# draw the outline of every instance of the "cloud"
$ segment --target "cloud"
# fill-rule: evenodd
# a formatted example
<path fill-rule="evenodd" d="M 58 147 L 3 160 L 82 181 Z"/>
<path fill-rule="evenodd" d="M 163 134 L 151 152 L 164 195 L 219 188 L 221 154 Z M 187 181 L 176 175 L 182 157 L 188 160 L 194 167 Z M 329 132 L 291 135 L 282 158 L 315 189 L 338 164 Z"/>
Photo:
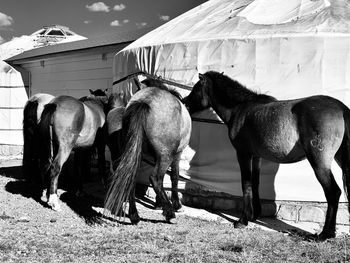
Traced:
<path fill-rule="evenodd" d="M 125 24 L 130 22 L 130 20 L 128 19 L 124 19 L 123 22 Z"/>
<path fill-rule="evenodd" d="M 94 3 L 90 5 L 86 5 L 86 7 L 89 11 L 94 12 L 108 12 L 110 11 L 110 7 L 108 6 L 103 2 L 98 2 Z"/>
<path fill-rule="evenodd" d="M 90 24 L 92 22 L 90 20 L 86 20 L 85 19 L 84 24 Z"/>
<path fill-rule="evenodd" d="M 140 28 L 147 26 L 147 23 L 146 22 L 142 22 L 140 23 L 136 23 L 136 25 L 139 29 Z"/>
<path fill-rule="evenodd" d="M 118 4 L 120 5 L 115 5 L 113 8 L 114 11 L 121 11 L 125 9 L 127 7 L 123 4 Z"/>
<path fill-rule="evenodd" d="M 115 21 L 112 21 L 110 25 L 113 26 L 121 26 L 121 25 L 118 20 L 113 20 Z"/>
<path fill-rule="evenodd" d="M 170 17 L 169 15 L 159 15 L 159 19 L 162 21 L 169 21 Z"/>
<path fill-rule="evenodd" d="M 13 23 L 13 19 L 12 17 L 0 12 L 0 26 L 9 26 Z"/>

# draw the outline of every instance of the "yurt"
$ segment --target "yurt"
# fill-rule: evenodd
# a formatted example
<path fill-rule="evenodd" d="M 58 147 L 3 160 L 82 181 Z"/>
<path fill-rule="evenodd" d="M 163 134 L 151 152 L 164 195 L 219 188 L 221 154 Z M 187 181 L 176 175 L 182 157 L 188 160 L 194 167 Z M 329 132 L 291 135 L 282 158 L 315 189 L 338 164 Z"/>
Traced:
<path fill-rule="evenodd" d="M 185 96 L 198 80 L 198 73 L 204 73 L 209 70 L 220 71 L 238 81 L 250 89 L 273 96 L 281 100 L 298 98 L 318 94 L 330 95 L 350 106 L 350 5 L 348 1 L 338 0 L 291 0 L 287 1 L 265 0 L 211 0 L 177 17 L 142 37 L 115 55 L 113 69 L 115 85 L 113 89 L 122 89 L 132 96 L 134 82 L 130 79 L 119 83 L 118 80 L 133 73 L 144 72 L 181 85 L 186 88 L 178 88 Z M 193 129 L 189 149 L 183 154 L 182 167 L 182 175 L 191 181 L 185 188 L 185 192 L 197 187 L 201 191 L 224 193 L 238 197 L 242 195 L 240 173 L 235 151 L 229 141 L 226 127 L 213 112 L 207 111 L 193 116 Z M 307 161 L 290 164 L 279 164 L 263 161 L 260 182 L 260 198 L 276 203 L 291 202 L 293 209 L 287 213 L 292 220 L 301 220 L 310 210 L 313 218 L 319 216 L 320 222 L 324 220 L 324 209 L 309 210 L 326 201 L 323 191 Z M 342 188 L 341 171 L 335 162 L 332 168 L 339 186 Z M 348 220 L 338 214 L 338 221 L 349 224 Z M 275 208 L 274 214 L 283 210 L 283 206 Z M 341 197 L 341 202 L 347 202 L 344 193 Z M 305 204 L 313 204 L 303 211 Z"/>
<path fill-rule="evenodd" d="M 56 25 L 46 26 L 30 35 L 25 35 L 20 37 L 16 37 L 9 41 L 0 45 L 0 132 L 0 158 L 20 158 L 22 153 L 23 138 L 22 133 L 23 108 L 28 98 L 28 87 L 24 83 L 29 83 L 29 74 L 22 72 L 23 74 L 12 67 L 4 61 L 9 58 L 29 50 L 55 44 L 80 40 L 87 39 L 73 32 L 67 27 Z"/>

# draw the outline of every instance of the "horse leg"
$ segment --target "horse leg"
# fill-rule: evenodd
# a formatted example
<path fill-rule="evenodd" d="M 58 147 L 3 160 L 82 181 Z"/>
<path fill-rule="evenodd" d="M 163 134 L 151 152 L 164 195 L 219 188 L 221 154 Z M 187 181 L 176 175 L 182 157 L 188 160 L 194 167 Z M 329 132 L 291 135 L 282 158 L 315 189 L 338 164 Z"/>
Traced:
<path fill-rule="evenodd" d="M 262 208 L 261 207 L 260 199 L 259 194 L 260 172 L 261 162 L 261 158 L 257 157 L 253 157 L 252 162 L 252 183 L 253 203 L 253 210 L 252 221 L 254 221 L 260 216 Z"/>
<path fill-rule="evenodd" d="M 234 223 L 234 228 L 242 228 L 248 225 L 248 221 L 253 220 L 254 211 L 252 199 L 253 198 L 252 183 L 252 156 L 248 154 L 237 151 L 238 162 L 239 162 L 241 173 L 241 181 L 243 196 L 243 209 L 242 214 L 239 220 Z"/>
<path fill-rule="evenodd" d="M 85 156 L 83 151 L 85 150 L 81 149 L 76 149 L 74 153 L 74 176 L 73 174 L 74 181 L 74 185 L 75 189 L 74 189 L 76 197 L 77 196 L 79 196 L 83 194 L 83 177 L 84 171 L 83 173 L 83 168 L 86 164 L 84 162 Z"/>
<path fill-rule="evenodd" d="M 336 217 L 338 208 L 338 204 L 341 193 L 341 191 L 337 184 L 331 171 L 331 161 L 326 162 L 319 159 L 317 155 L 307 156 L 307 160 L 308 159 L 314 171 L 316 176 L 322 187 L 324 191 L 327 202 L 327 207 L 326 218 L 324 226 L 322 231 L 318 237 L 319 240 L 323 240 L 335 237 L 336 223 Z"/>
<path fill-rule="evenodd" d="M 81 172 L 80 177 L 81 182 L 86 181 L 90 181 L 92 180 L 91 169 L 91 164 L 92 160 L 91 159 L 93 152 L 93 151 L 92 147 L 89 147 L 85 148 L 79 149 L 79 153 L 81 154 L 80 161 Z M 85 181 L 84 179 L 85 177 Z"/>
<path fill-rule="evenodd" d="M 157 160 L 154 170 L 150 176 L 150 180 L 152 184 L 157 196 L 159 197 L 161 201 L 161 205 L 163 209 L 163 214 L 168 222 L 173 218 L 175 218 L 175 214 L 172 205 L 165 192 L 163 186 L 163 179 L 165 174 L 171 163 L 171 162 L 168 157 L 164 158 L 160 157 L 161 158 Z"/>
<path fill-rule="evenodd" d="M 180 210 L 182 206 L 181 203 L 179 199 L 178 190 L 179 170 L 179 165 L 181 153 L 180 153 L 176 155 L 171 165 L 171 172 L 170 174 L 172 186 L 171 201 L 172 201 L 173 209 L 176 211 Z"/>
<path fill-rule="evenodd" d="M 137 224 L 140 222 L 140 218 L 138 214 L 137 207 L 136 209 L 135 194 L 135 182 L 130 193 L 129 198 L 129 216 L 131 223 L 136 225 Z"/>
<path fill-rule="evenodd" d="M 48 200 L 48 204 L 53 210 L 58 211 L 60 210 L 60 206 L 58 201 L 57 190 L 58 178 L 60 173 L 62 169 L 63 164 L 65 163 L 68 158 L 71 151 L 71 147 L 69 150 L 66 146 L 63 150 L 61 147 L 60 147 L 56 156 L 50 168 L 50 184 L 49 188 L 47 192 Z"/>
<path fill-rule="evenodd" d="M 108 180 L 108 176 L 106 172 L 106 167 L 105 148 L 105 144 L 101 142 L 97 144 L 98 158 L 98 167 L 99 175 L 104 187 L 107 187 Z"/>
<path fill-rule="evenodd" d="M 337 152 L 335 156 L 335 159 L 340 167 L 341 167 L 342 171 L 343 186 L 349 203 L 348 207 L 349 213 L 350 211 L 350 161 L 350 141 L 348 135 L 345 135 L 341 146 Z"/>
<path fill-rule="evenodd" d="M 159 210 L 162 209 L 161 200 L 159 196 L 157 194 L 155 198 L 155 203 L 154 208 L 155 210 Z"/>

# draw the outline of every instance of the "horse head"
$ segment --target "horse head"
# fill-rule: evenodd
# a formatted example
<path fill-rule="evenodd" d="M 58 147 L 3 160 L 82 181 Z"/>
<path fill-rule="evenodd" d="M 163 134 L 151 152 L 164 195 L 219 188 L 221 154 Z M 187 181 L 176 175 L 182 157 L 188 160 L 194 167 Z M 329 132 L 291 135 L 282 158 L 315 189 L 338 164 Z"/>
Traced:
<path fill-rule="evenodd" d="M 204 74 L 199 73 L 199 80 L 194 86 L 191 91 L 189 95 L 182 100 L 188 109 L 189 113 L 192 114 L 196 112 L 204 110 L 210 107 L 209 88 L 211 87 L 212 83 L 211 79 L 207 76 Z"/>
<path fill-rule="evenodd" d="M 100 97 L 107 96 L 107 89 L 103 90 L 100 89 L 94 90 L 89 89 L 90 94 L 94 96 Z"/>
<path fill-rule="evenodd" d="M 109 97 L 107 93 L 107 89 L 103 90 L 100 89 L 94 90 L 89 89 L 90 95 L 80 98 L 79 101 L 84 102 L 91 101 L 95 103 L 104 109 L 104 112 L 107 113 L 108 111 L 108 105 Z"/>
<path fill-rule="evenodd" d="M 125 108 L 127 103 L 125 98 L 124 93 L 121 89 L 120 91 L 112 93 L 109 97 L 108 102 L 108 106 L 110 109 L 117 108 L 121 108 L 121 107 Z"/>

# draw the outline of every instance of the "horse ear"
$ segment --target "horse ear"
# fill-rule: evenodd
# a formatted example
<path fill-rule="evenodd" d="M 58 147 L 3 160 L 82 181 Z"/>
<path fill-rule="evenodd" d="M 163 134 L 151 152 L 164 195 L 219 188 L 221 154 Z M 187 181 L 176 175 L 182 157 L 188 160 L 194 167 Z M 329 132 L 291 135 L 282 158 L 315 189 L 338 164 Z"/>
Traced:
<path fill-rule="evenodd" d="M 206 78 L 204 74 L 199 73 L 199 79 L 202 84 L 205 84 L 206 80 Z"/>
<path fill-rule="evenodd" d="M 122 89 L 119 94 L 119 97 L 122 99 L 124 99 L 124 92 Z"/>
<path fill-rule="evenodd" d="M 93 90 L 89 89 L 90 94 L 93 94 L 95 92 Z"/>

